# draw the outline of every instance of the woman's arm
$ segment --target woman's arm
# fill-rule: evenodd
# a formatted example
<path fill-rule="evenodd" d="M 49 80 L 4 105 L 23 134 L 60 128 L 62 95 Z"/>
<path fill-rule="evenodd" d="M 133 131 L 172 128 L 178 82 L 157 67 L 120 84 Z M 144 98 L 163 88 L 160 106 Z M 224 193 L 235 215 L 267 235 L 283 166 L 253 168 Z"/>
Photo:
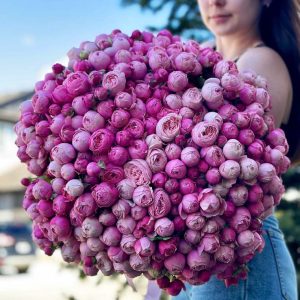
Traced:
<path fill-rule="evenodd" d="M 241 56 L 237 63 L 239 71 L 251 70 L 267 79 L 269 91 L 271 98 L 272 108 L 271 110 L 275 118 L 276 126 L 279 127 L 282 122 L 287 123 L 292 100 L 292 86 L 290 77 L 286 65 L 278 54 L 270 48 L 266 47 L 260 47 L 258 48 L 250 48 Z"/>

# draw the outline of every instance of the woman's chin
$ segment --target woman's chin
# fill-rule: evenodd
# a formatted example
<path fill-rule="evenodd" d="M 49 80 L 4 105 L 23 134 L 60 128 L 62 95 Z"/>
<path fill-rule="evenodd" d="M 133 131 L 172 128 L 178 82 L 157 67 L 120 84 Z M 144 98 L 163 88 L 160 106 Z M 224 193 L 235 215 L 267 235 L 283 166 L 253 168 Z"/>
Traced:
<path fill-rule="evenodd" d="M 217 26 L 219 27 L 215 27 L 211 29 L 212 33 L 217 37 L 223 37 L 228 36 L 236 32 L 237 31 L 231 28 L 226 27 L 228 26 Z"/>

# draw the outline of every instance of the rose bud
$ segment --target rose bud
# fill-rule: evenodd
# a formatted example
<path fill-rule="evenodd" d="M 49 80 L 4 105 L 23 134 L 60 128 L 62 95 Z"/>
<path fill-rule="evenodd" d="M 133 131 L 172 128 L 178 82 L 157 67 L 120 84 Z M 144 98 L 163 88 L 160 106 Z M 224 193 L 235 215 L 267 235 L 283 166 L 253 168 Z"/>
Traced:
<path fill-rule="evenodd" d="M 201 235 L 200 231 L 193 230 L 191 229 L 187 229 L 184 234 L 184 239 L 191 244 L 195 245 L 199 243 L 201 239 Z"/>
<path fill-rule="evenodd" d="M 225 229 L 224 227 L 221 233 L 221 240 L 225 242 L 226 243 L 231 243 L 235 241 L 236 237 L 236 233 L 232 228 L 226 227 Z"/>
<path fill-rule="evenodd" d="M 239 233 L 249 228 L 251 221 L 251 217 L 250 213 L 248 209 L 244 207 L 237 207 L 235 214 L 234 214 L 230 220 L 230 226 L 238 233 Z"/>
<path fill-rule="evenodd" d="M 183 91 L 186 87 L 188 83 L 188 81 L 187 74 L 184 73 L 180 71 L 174 71 L 170 73 L 169 72 L 168 81 L 168 87 L 171 91 L 178 92 Z"/>
<path fill-rule="evenodd" d="M 82 224 L 82 228 L 84 236 L 88 238 L 93 237 L 99 237 L 103 230 L 103 227 L 99 222 L 97 218 L 86 217 Z"/>
<path fill-rule="evenodd" d="M 131 215 L 133 218 L 133 219 L 137 221 L 143 219 L 147 214 L 147 209 L 139 206 L 137 205 L 136 205 L 131 208 Z"/>
<path fill-rule="evenodd" d="M 169 287 L 170 283 L 170 281 L 168 277 L 164 276 L 164 277 L 159 278 L 156 280 L 158 285 L 161 289 L 165 289 L 165 288 Z"/>
<path fill-rule="evenodd" d="M 120 245 L 123 251 L 128 254 L 132 254 L 135 253 L 134 244 L 135 246 L 136 239 L 133 235 L 129 234 L 127 235 L 123 235 L 121 240 Z"/>
<path fill-rule="evenodd" d="M 158 235 L 163 237 L 167 237 L 172 235 L 174 231 L 174 223 L 170 220 L 168 218 L 164 217 L 165 218 L 158 219 L 155 223 L 155 231 Z"/>
<path fill-rule="evenodd" d="M 170 283 L 170 284 L 166 289 L 167 293 L 172 296 L 177 296 L 181 291 L 181 290 L 185 288 L 183 282 L 177 279 L 176 279 Z"/>
<path fill-rule="evenodd" d="M 151 187 L 149 186 L 139 186 L 135 188 L 133 193 L 132 200 L 138 205 L 142 207 L 146 207 L 150 206 L 153 203 L 154 199 L 154 195 Z"/>
<path fill-rule="evenodd" d="M 147 184 L 151 182 L 152 173 L 146 161 L 141 159 L 133 159 L 125 164 L 124 167 L 124 171 L 127 178 L 134 180 L 135 184 L 139 186 L 139 185 L 143 185 Z"/>
<path fill-rule="evenodd" d="M 219 238 L 217 235 L 213 234 L 205 234 L 202 239 L 197 249 L 199 254 L 200 254 L 204 251 L 208 253 L 213 253 L 217 251 L 220 246 Z"/>
<path fill-rule="evenodd" d="M 230 248 L 232 247 L 227 246 L 223 245 L 225 246 L 220 246 L 218 250 L 216 251 L 214 255 L 215 259 L 219 262 L 228 264 L 234 260 L 234 249 Z"/>
<path fill-rule="evenodd" d="M 220 215 L 224 213 L 226 206 L 226 202 L 218 195 L 214 194 L 212 189 L 211 188 L 207 188 L 202 191 L 199 195 L 198 200 L 200 204 L 200 209 L 203 216 L 210 217 Z"/>
<path fill-rule="evenodd" d="M 176 252 L 179 240 L 178 237 L 174 237 L 167 240 L 165 240 L 159 241 L 158 247 L 159 251 L 159 253 L 166 257 L 168 257 L 175 253 Z"/>
<path fill-rule="evenodd" d="M 147 155 L 146 160 L 150 168 L 153 173 L 157 173 L 163 171 L 166 165 L 168 160 L 166 155 L 164 151 L 156 148 L 157 149 L 153 149 L 149 150 Z"/>
<path fill-rule="evenodd" d="M 117 220 L 116 216 L 112 213 L 110 209 L 105 209 L 100 213 L 99 218 L 99 222 L 105 226 L 107 227 L 112 226 L 116 224 Z"/>
<path fill-rule="evenodd" d="M 93 187 L 92 196 L 96 202 L 99 207 L 111 207 L 117 200 L 118 196 L 118 192 L 117 188 L 110 184 L 105 182 L 103 182 Z"/>
<path fill-rule="evenodd" d="M 251 246 L 254 242 L 254 235 L 251 230 L 247 230 L 240 232 L 237 237 L 237 241 L 240 247 L 247 247 Z"/>
<path fill-rule="evenodd" d="M 102 242 L 108 246 L 118 246 L 121 240 L 122 236 L 121 234 L 116 227 L 112 226 L 111 227 L 107 227 L 104 231 L 102 236 L 101 237 Z"/>
<path fill-rule="evenodd" d="M 127 217 L 119 219 L 117 222 L 117 227 L 120 233 L 121 232 L 123 234 L 131 234 L 134 230 L 136 226 L 136 222 L 132 217 L 128 216 Z"/>
<path fill-rule="evenodd" d="M 193 214 L 189 214 L 186 219 L 186 224 L 188 228 L 195 230 L 201 230 L 205 224 L 205 218 L 200 214 L 202 213 L 191 213 Z"/>
<path fill-rule="evenodd" d="M 118 92 L 122 92 L 124 89 L 126 84 L 126 80 L 125 75 L 123 72 L 111 71 L 104 74 L 102 82 L 103 87 L 109 90 L 110 94 L 113 96 L 115 96 Z"/>
<path fill-rule="evenodd" d="M 133 194 L 135 187 L 136 189 L 136 185 L 134 181 L 134 180 L 126 178 L 122 180 L 117 184 L 117 188 L 119 192 L 120 197 L 124 198 L 125 199 L 132 199 Z"/>
<path fill-rule="evenodd" d="M 129 258 L 129 261 L 130 265 L 134 270 L 139 271 L 147 271 L 148 267 L 149 269 L 150 262 L 150 258 L 148 257 L 142 257 L 136 254 L 131 254 Z"/>
<path fill-rule="evenodd" d="M 176 253 L 169 257 L 164 260 L 164 265 L 169 272 L 174 275 L 178 275 L 183 271 L 186 262 L 185 257 L 182 253 L 176 252 L 178 253 Z"/>
<path fill-rule="evenodd" d="M 119 199 L 112 207 L 112 211 L 113 213 L 117 218 L 118 219 L 122 219 L 124 218 L 130 213 L 131 209 L 131 205 L 129 201 L 123 199 Z"/>
<path fill-rule="evenodd" d="M 203 270 L 208 269 L 210 262 L 210 256 L 208 253 L 202 252 L 200 255 L 197 250 L 193 250 L 189 252 L 187 256 L 187 263 L 191 270 L 195 271 L 199 271 Z"/>
<path fill-rule="evenodd" d="M 114 247 L 112 246 L 108 248 L 107 253 L 110 260 L 117 263 L 121 263 L 128 259 L 128 255 L 124 252 L 123 251 L 120 247 Z"/>
<path fill-rule="evenodd" d="M 137 254 L 144 257 L 146 256 L 146 257 L 150 256 L 154 253 L 155 249 L 155 246 L 153 242 L 147 237 L 142 237 L 142 238 L 136 241 L 134 247 L 136 255 Z"/>

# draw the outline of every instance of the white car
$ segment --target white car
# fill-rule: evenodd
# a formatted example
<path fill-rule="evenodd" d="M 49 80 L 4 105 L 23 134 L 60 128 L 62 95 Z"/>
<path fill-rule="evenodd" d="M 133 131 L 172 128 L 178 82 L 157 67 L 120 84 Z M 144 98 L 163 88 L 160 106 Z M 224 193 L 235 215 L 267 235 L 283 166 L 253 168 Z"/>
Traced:
<path fill-rule="evenodd" d="M 36 258 L 35 256 L 36 248 L 32 240 L 31 233 L 31 229 L 29 225 L 24 223 L 5 223 L 0 225 L 0 273 L 4 274 L 7 273 L 26 272 L 31 264 Z"/>

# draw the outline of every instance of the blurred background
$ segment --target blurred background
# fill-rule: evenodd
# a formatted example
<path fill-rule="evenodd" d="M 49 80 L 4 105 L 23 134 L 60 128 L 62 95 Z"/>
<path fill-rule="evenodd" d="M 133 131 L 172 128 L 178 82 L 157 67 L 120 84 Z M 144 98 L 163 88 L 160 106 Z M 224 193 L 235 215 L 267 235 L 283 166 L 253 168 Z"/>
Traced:
<path fill-rule="evenodd" d="M 11 0 L 1 3 L 0 17 L 1 21 L 0 34 L 2 45 L 0 49 L 0 63 L 2 70 L 0 74 L 0 299 L 8 300 L 32 300 L 39 299 L 43 293 L 43 299 L 93 300 L 101 298 L 106 300 L 125 299 L 144 299 L 147 286 L 146 280 L 142 278 L 133 280 L 137 288 L 136 292 L 128 285 L 123 277 L 107 278 L 84 278 L 75 267 L 65 265 L 57 252 L 50 258 L 35 248 L 31 240 L 31 229 L 29 221 L 21 206 L 24 189 L 19 183 L 21 179 L 29 175 L 25 167 L 21 165 L 16 155 L 17 148 L 14 144 L 15 137 L 13 127 L 18 118 L 18 107 L 21 102 L 31 98 L 35 81 L 43 80 L 43 75 L 49 71 L 55 62 L 67 63 L 66 52 L 74 46 L 78 47 L 83 40 L 93 41 L 99 33 L 108 33 L 117 28 L 128 34 L 136 29 L 156 32 L 162 28 L 166 28 L 186 39 L 192 38 L 198 41 L 206 40 L 211 36 L 204 28 L 200 18 L 196 1 L 160 0 L 92 0 L 85 2 L 74 0 Z M 276 212 L 298 272 L 298 287 L 300 283 L 300 167 L 290 170 L 284 177 L 286 192 Z M 166 299 L 166 294 L 160 297 Z"/>

